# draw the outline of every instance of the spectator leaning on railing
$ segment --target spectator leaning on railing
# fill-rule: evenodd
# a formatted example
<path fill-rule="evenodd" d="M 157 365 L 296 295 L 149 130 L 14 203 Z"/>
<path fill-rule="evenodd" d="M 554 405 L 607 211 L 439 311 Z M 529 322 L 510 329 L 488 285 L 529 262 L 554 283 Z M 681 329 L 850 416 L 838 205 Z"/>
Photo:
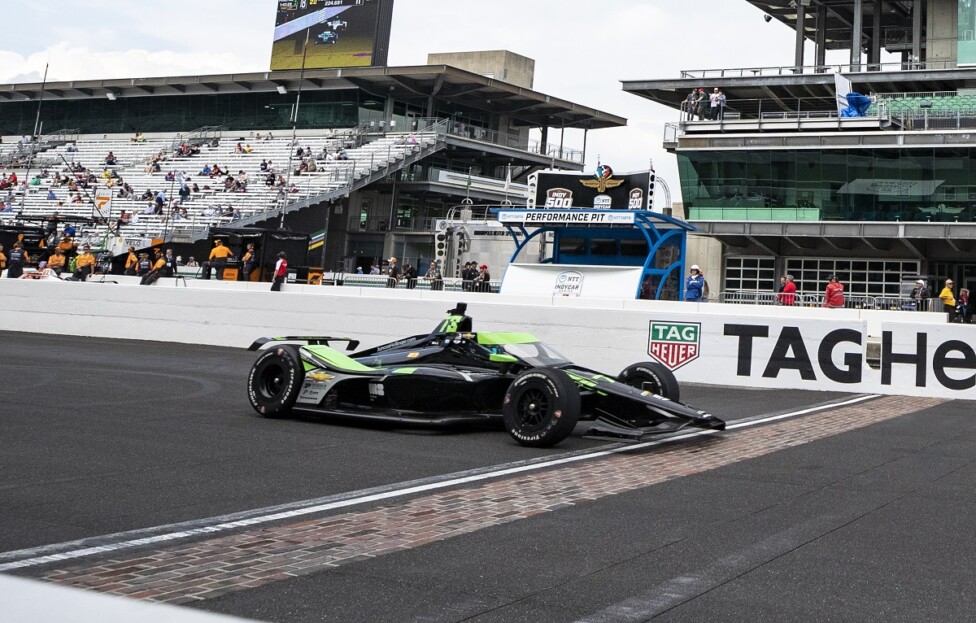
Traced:
<path fill-rule="evenodd" d="M 784 278 L 785 280 L 780 292 L 777 296 L 777 300 L 781 305 L 788 306 L 792 306 L 795 304 L 796 296 L 796 287 L 793 275 L 786 275 Z"/>
<path fill-rule="evenodd" d="M 845 306 L 844 287 L 842 283 L 833 275 L 829 276 L 829 282 L 825 289 L 824 307 L 831 308 L 842 308 Z"/>

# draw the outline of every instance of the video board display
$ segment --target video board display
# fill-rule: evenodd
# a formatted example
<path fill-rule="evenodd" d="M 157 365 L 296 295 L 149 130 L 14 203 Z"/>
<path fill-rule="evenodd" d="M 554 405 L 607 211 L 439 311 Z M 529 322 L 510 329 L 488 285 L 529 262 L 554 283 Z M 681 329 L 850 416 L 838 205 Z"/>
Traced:
<path fill-rule="evenodd" d="M 609 166 L 601 165 L 593 176 L 577 172 L 555 171 L 543 171 L 533 174 L 529 179 L 529 194 L 528 207 L 534 209 L 569 209 L 578 208 L 648 210 L 653 210 L 653 189 L 655 176 L 653 171 L 645 171 L 633 173 L 615 174 Z"/>
<path fill-rule="evenodd" d="M 374 66 L 386 65 L 392 18 L 393 0 L 276 0 L 277 8 L 271 64 L 271 70 L 299 69 L 303 66 L 309 69 Z"/>

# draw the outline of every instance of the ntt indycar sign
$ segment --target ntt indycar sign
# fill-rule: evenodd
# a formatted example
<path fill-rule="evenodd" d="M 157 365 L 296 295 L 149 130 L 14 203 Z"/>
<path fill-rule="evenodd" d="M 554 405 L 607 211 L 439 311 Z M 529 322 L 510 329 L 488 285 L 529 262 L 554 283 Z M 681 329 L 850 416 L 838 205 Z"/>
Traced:
<path fill-rule="evenodd" d="M 976 399 L 976 328 L 964 325 L 932 325 L 905 323 L 881 323 L 880 361 L 867 361 L 867 323 L 863 321 L 694 315 L 695 322 L 688 322 L 689 315 L 656 314 L 649 324 L 647 339 L 647 355 L 675 371 L 681 381 L 736 386 L 855 392 L 963 399 Z"/>

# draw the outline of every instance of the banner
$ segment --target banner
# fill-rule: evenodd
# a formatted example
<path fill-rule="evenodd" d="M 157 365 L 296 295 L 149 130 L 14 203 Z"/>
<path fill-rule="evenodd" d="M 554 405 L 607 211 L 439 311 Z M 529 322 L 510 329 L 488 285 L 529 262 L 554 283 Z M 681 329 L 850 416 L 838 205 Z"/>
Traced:
<path fill-rule="evenodd" d="M 645 354 L 675 371 L 681 381 L 784 390 L 816 390 L 938 397 L 950 399 L 976 399 L 976 351 L 972 345 L 972 327 L 956 324 L 934 325 L 889 322 L 881 324 L 880 361 L 869 361 L 867 357 L 868 332 L 864 321 L 771 317 L 654 313 L 647 326 Z"/>
<path fill-rule="evenodd" d="M 393 0 L 276 0 L 277 8 L 271 64 L 271 70 L 299 69 L 303 67 L 310 69 L 386 65 L 392 17 Z"/>

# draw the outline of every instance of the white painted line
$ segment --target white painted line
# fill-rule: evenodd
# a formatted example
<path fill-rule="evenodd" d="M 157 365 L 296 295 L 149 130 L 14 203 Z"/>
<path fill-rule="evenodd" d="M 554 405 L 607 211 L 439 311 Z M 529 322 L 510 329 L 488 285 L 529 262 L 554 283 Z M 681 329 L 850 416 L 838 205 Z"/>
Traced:
<path fill-rule="evenodd" d="M 53 554 L 32 557 L 0 564 L 0 572 L 37 566 L 49 563 L 86 557 L 92 555 L 158 544 L 203 535 L 211 535 L 226 531 L 269 523 L 427 492 L 533 471 L 541 470 L 587 460 L 656 447 L 699 437 L 712 436 L 723 432 L 711 430 L 697 430 L 652 441 L 630 445 L 626 445 L 539 462 L 435 482 L 283 511 L 279 510 L 232 521 L 216 518 L 214 524 L 126 540 L 95 546 L 83 547 Z M 840 402 L 826 404 L 791 412 L 728 425 L 726 430 L 735 430 L 806 415 L 825 410 L 841 408 L 876 398 L 876 395 L 867 395 Z M 3 558 L 17 557 L 18 551 L 2 553 Z M 41 548 L 21 550 L 26 555 Z M 48 545 L 46 549 L 58 548 L 58 545 Z"/>

